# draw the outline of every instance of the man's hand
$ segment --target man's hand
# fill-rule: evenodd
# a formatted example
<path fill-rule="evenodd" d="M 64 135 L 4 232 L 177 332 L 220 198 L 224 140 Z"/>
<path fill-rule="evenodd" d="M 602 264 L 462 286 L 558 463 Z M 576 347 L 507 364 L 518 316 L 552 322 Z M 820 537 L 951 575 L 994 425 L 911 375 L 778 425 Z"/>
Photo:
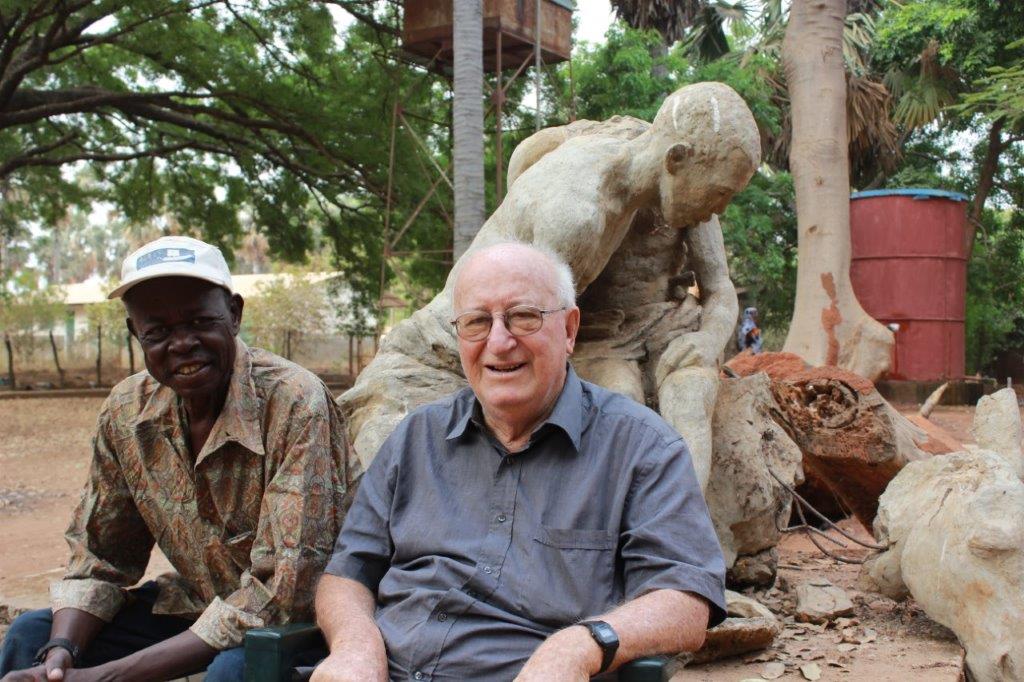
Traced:
<path fill-rule="evenodd" d="M 73 668 L 73 662 L 70 653 L 65 649 L 59 647 L 50 650 L 43 664 L 29 669 L 18 671 L 13 671 L 7 674 L 0 682 L 51 682 L 62 680 L 66 682 L 68 678 L 66 672 Z"/>
<path fill-rule="evenodd" d="M 311 682 L 388 682 L 388 669 L 386 659 L 382 662 L 359 656 L 348 654 L 333 654 L 323 661 L 317 666 L 311 678 Z"/>
<path fill-rule="evenodd" d="M 533 654 L 516 677 L 516 682 L 587 682 L 600 667 L 601 657 L 600 649 L 587 630 L 581 627 L 570 627 L 558 632 L 547 639 Z"/>

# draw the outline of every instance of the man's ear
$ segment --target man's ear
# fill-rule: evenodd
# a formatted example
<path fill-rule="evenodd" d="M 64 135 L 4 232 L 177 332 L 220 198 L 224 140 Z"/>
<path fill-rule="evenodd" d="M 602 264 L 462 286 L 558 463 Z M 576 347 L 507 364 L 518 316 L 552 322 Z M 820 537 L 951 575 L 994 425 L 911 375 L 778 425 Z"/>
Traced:
<path fill-rule="evenodd" d="M 673 145 L 667 150 L 664 161 L 666 170 L 672 175 L 676 175 L 688 162 L 693 153 L 693 147 L 683 143 L 678 143 Z"/>
<path fill-rule="evenodd" d="M 238 294 L 233 294 L 230 299 L 230 307 L 232 318 L 232 331 L 235 335 L 239 334 L 244 306 L 244 299 Z"/>
<path fill-rule="evenodd" d="M 138 335 L 135 329 L 132 321 L 130 317 L 126 317 L 125 321 L 127 329 L 130 335 L 134 337 L 138 340 Z"/>
<path fill-rule="evenodd" d="M 571 354 L 574 349 L 576 337 L 580 326 L 581 315 L 580 310 L 577 306 L 574 306 L 567 311 L 566 318 L 566 335 L 567 353 Z"/>

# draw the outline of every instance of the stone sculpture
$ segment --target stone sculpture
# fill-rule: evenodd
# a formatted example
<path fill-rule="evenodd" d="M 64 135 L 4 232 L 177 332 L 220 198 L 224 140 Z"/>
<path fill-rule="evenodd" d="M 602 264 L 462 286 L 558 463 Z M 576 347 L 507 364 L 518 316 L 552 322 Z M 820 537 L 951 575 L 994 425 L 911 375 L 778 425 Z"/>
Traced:
<path fill-rule="evenodd" d="M 979 402 L 973 428 L 981 448 L 909 463 L 892 481 L 882 496 L 874 526 L 876 538 L 889 549 L 867 560 L 862 577 L 867 586 L 897 600 L 910 594 L 930 617 L 954 631 L 964 647 L 971 680 L 1010 682 L 1024 680 L 1024 641 L 1020 636 L 1024 599 L 1024 486 L 1018 474 L 1022 461 L 1020 416 L 1015 393 L 1007 388 Z"/>
<path fill-rule="evenodd" d="M 760 140 L 753 116 L 733 89 L 715 82 L 682 87 L 666 99 L 652 123 L 619 116 L 604 122 L 582 121 L 541 131 L 519 145 L 510 160 L 508 196 L 479 231 L 469 251 L 507 240 L 543 245 L 564 258 L 574 272 L 583 323 L 573 362 L 581 376 L 650 404 L 687 438 L 702 487 L 707 485 L 711 464 L 711 418 L 718 387 L 717 360 L 733 332 L 738 310 L 735 291 L 729 278 L 721 229 L 715 216 L 747 182 L 760 162 Z M 361 373 L 355 386 L 338 400 L 350 419 L 351 435 L 362 463 L 368 464 L 387 435 L 409 410 L 465 385 L 450 320 L 454 269 L 443 292 L 388 334 L 374 360 Z M 692 272 L 700 291 L 700 301 L 687 292 L 685 269 Z"/>

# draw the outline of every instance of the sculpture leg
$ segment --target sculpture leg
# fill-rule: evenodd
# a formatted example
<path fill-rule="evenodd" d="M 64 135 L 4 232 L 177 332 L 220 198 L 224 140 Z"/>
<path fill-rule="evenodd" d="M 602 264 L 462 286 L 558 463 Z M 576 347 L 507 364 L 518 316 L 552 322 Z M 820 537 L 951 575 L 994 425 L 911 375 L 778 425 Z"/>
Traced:
<path fill-rule="evenodd" d="M 712 451 L 712 417 L 719 384 L 718 370 L 714 368 L 687 367 L 674 370 L 665 377 L 658 390 L 659 410 L 664 419 L 683 436 L 690 450 L 696 474 L 703 492 L 706 488 L 710 475 Z"/>
<path fill-rule="evenodd" d="M 583 379 L 632 398 L 641 404 L 645 403 L 643 387 L 643 380 L 639 365 L 635 360 L 629 360 L 613 358 L 578 358 L 573 360 L 573 365 L 578 375 Z"/>

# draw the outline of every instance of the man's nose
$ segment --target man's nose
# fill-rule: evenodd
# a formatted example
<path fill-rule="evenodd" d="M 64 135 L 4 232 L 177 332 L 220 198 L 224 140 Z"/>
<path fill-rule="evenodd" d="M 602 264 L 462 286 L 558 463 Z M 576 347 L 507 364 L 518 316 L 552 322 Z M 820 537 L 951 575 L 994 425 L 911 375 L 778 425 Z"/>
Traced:
<path fill-rule="evenodd" d="M 514 347 L 517 341 L 515 336 L 511 334 L 506 325 L 504 317 L 495 316 L 492 321 L 491 329 L 487 338 L 487 346 L 490 351 L 495 352 L 507 351 Z"/>
<path fill-rule="evenodd" d="M 168 346 L 169 350 L 172 352 L 181 354 L 190 352 L 198 343 L 194 329 L 189 325 L 180 325 L 172 329 Z"/>

